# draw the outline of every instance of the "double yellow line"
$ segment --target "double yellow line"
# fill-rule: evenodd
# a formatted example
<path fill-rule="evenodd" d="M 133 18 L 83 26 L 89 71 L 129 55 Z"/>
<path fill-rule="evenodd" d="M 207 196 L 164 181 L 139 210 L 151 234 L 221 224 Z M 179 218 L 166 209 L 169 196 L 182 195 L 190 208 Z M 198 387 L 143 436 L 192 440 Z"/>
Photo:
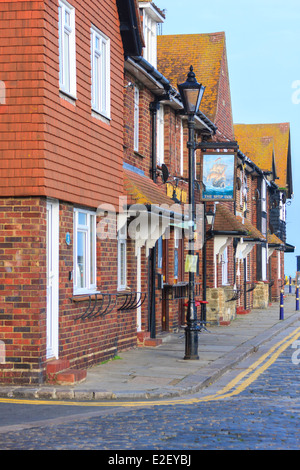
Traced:
<path fill-rule="evenodd" d="M 218 400 L 234 396 L 239 394 L 243 391 L 274 363 L 281 353 L 294 343 L 300 336 L 300 328 L 298 328 L 289 335 L 277 343 L 249 367 L 242 372 L 230 382 L 223 389 L 212 396 L 205 396 L 201 401 Z"/>
<path fill-rule="evenodd" d="M 175 399 L 166 400 L 123 402 L 112 401 L 102 402 L 95 402 L 91 401 L 87 402 L 74 401 L 48 400 L 33 400 L 4 398 L 0 398 L 0 403 L 4 403 L 30 405 L 54 405 L 96 407 L 147 407 L 156 406 L 185 405 L 204 402 L 213 401 L 229 398 L 238 395 L 243 391 L 261 375 L 266 370 L 275 362 L 279 355 L 297 340 L 300 336 L 300 326 L 272 347 L 255 362 L 249 367 L 240 373 L 223 388 L 215 394 L 197 398 Z"/>

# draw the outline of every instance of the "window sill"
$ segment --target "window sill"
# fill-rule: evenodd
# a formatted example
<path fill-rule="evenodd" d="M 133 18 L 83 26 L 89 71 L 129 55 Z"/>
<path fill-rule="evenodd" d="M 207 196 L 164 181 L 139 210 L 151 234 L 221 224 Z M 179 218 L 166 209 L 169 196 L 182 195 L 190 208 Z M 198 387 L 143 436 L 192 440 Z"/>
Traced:
<path fill-rule="evenodd" d="M 77 97 L 73 95 L 72 94 L 62 90 L 59 91 L 59 96 L 63 99 L 67 101 L 67 102 L 76 106 Z"/>
<path fill-rule="evenodd" d="M 111 118 L 106 116 L 102 114 L 98 111 L 94 109 L 92 109 L 91 112 L 92 117 L 110 126 Z"/>
<path fill-rule="evenodd" d="M 71 298 L 71 300 L 74 302 L 80 302 L 89 300 L 91 298 L 93 301 L 96 297 L 96 295 L 100 295 L 103 293 L 99 291 L 90 291 L 92 292 L 76 293 L 75 295 L 75 292 Z"/>
<path fill-rule="evenodd" d="M 144 159 L 146 157 L 137 151 L 135 150 L 134 150 L 134 155 L 136 156 Z"/>
<path fill-rule="evenodd" d="M 129 293 L 131 293 L 131 289 L 127 287 L 118 287 L 117 290 L 117 294 L 119 295 Z"/>

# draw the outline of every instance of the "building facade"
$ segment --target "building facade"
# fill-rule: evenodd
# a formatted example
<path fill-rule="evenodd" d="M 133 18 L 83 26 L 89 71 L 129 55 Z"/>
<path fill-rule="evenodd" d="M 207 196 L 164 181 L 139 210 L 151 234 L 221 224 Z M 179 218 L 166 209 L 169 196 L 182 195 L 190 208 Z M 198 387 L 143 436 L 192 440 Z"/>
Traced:
<path fill-rule="evenodd" d="M 129 348 L 159 345 L 164 334 L 177 331 L 186 325 L 189 267 L 186 262 L 188 253 L 189 199 L 188 127 L 177 85 L 185 81 L 192 64 L 198 81 L 206 87 L 199 112 L 195 118 L 195 198 L 197 207 L 195 284 L 196 300 L 209 302 L 202 313 L 198 305 L 198 318 L 221 325 L 230 323 L 239 314 L 250 313 L 252 308 L 267 308 L 269 303 L 278 300 L 284 277 L 284 251 L 293 249 L 286 241 L 285 207 L 293 192 L 289 128 L 287 124 L 263 126 L 234 125 L 224 33 L 166 36 L 158 35 L 159 26 L 166 19 L 163 11 L 151 1 L 121 0 L 82 2 L 76 0 L 0 2 L 2 40 L 0 51 L 1 68 L 0 125 L 1 169 L 0 174 L 0 299 L 0 344 L 5 360 L 0 363 L 0 384 L 28 385 L 49 382 L 63 383 L 84 380 L 87 369 Z M 232 193 L 230 198 L 205 199 L 204 162 L 210 153 L 216 161 L 232 157 Z M 215 214 L 212 226 L 204 221 L 208 210 Z"/>

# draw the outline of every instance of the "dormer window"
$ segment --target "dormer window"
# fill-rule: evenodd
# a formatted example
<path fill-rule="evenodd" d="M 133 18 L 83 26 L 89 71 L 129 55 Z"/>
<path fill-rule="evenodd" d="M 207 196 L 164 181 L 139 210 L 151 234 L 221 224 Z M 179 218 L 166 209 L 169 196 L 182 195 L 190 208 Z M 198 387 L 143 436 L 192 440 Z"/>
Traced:
<path fill-rule="evenodd" d="M 155 8 L 151 2 L 140 2 L 139 5 L 142 15 L 143 31 L 145 43 L 145 47 L 143 51 L 143 57 L 152 65 L 156 68 L 157 64 L 157 29 L 158 23 L 162 23 L 164 21 L 163 17 L 159 12 L 157 8 Z"/>

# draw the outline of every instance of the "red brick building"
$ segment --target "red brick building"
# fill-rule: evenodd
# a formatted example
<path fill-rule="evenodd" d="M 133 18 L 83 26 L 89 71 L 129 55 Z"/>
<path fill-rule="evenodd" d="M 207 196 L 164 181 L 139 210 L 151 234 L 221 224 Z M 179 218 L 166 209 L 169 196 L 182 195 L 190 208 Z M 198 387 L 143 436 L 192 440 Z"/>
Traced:
<path fill-rule="evenodd" d="M 1 2 L 1 79 L 5 86 L 5 104 L 0 104 L 1 156 L 0 191 L 1 203 L 1 307 L 0 330 L 5 347 L 5 363 L 0 364 L 0 379 L 2 383 L 26 384 L 43 382 L 46 378 L 46 365 L 54 358 L 53 371 L 57 367 L 82 368 L 110 357 L 120 348 L 136 345 L 135 323 L 127 311 L 117 322 L 117 308 L 109 315 L 83 321 L 79 319 L 87 310 L 91 294 L 100 291 L 116 292 L 117 286 L 117 240 L 99 240 L 96 236 L 96 211 L 99 205 L 106 203 L 118 206 L 123 190 L 123 99 L 124 51 L 120 29 L 120 20 L 116 2 L 112 0 L 102 2 L 56 1 L 29 1 Z M 141 46 L 132 23 L 127 31 L 126 46 L 131 53 L 139 54 Z M 119 15 L 132 19 L 131 6 L 126 1 Z"/>
<path fill-rule="evenodd" d="M 1 168 L 0 173 L 0 347 L 5 349 L 5 361 L 0 364 L 0 384 L 39 384 L 48 381 L 83 380 L 86 368 L 113 357 L 120 351 L 137 346 L 160 344 L 161 335 L 185 325 L 185 303 L 188 296 L 188 273 L 185 267 L 187 251 L 186 227 L 188 220 L 188 129 L 177 85 L 184 81 L 191 65 L 206 89 L 195 123 L 197 144 L 229 145 L 214 156 L 234 155 L 233 197 L 229 200 L 207 201 L 203 198 L 203 160 L 208 152 L 196 151 L 197 252 L 198 260 L 195 276 L 197 299 L 208 299 L 207 319 L 219 324 L 231 322 L 238 313 L 248 312 L 263 300 L 277 299 L 282 278 L 282 250 L 287 247 L 281 216 L 286 199 L 293 195 L 289 145 L 278 160 L 280 144 L 270 165 L 255 159 L 261 154 L 233 123 L 225 37 L 224 33 L 172 36 L 157 36 L 157 26 L 164 21 L 164 14 L 152 1 L 116 0 L 86 2 L 41 0 L 0 2 L 2 41 L 0 47 L 1 74 L 0 119 Z M 215 211 L 214 226 L 207 226 L 207 242 L 204 246 L 204 213 L 210 209 Z M 278 183 L 284 157 L 287 187 Z"/>
<path fill-rule="evenodd" d="M 136 272 L 142 272 L 141 281 L 137 288 L 147 293 L 147 300 L 137 313 L 138 337 L 141 344 L 158 344 L 157 334 L 167 331 L 174 331 L 185 322 L 185 314 L 184 301 L 187 295 L 187 276 L 184 266 L 187 243 L 184 236 L 184 222 L 188 216 L 183 207 L 188 200 L 187 134 L 186 118 L 182 114 L 183 108 L 178 91 L 157 67 L 160 67 L 157 42 L 160 38 L 156 33 L 158 24 L 164 21 L 164 15 L 153 2 L 139 2 L 141 27 L 144 33 L 145 45 L 143 56 L 129 58 L 125 61 L 124 134 L 124 165 L 125 193 L 131 203 L 138 203 L 158 208 L 165 204 L 166 211 L 161 213 L 160 223 L 161 227 L 149 238 L 145 237 L 135 244 L 131 240 L 127 239 L 127 283 L 132 286 L 136 284 Z M 197 119 L 196 128 L 198 134 L 204 131 L 208 135 L 214 135 L 216 126 L 203 114 Z M 168 223 L 168 212 L 174 212 Z M 149 217 L 146 210 L 144 216 Z"/>
<path fill-rule="evenodd" d="M 244 153 L 260 169 L 264 177 L 259 180 L 254 194 L 255 204 L 257 208 L 257 225 L 261 230 L 264 225 L 264 233 L 268 243 L 266 247 L 266 265 L 263 269 L 258 255 L 258 267 L 259 271 L 257 279 L 268 283 L 269 289 L 265 291 L 265 298 L 271 302 L 279 299 L 284 277 L 284 253 L 295 248 L 287 243 L 286 218 L 286 212 L 287 202 L 293 198 L 293 187 L 291 157 L 290 130 L 289 123 L 279 123 L 277 124 L 262 124 L 256 125 L 238 124 L 234 126 L 236 136 Z"/>
<path fill-rule="evenodd" d="M 287 247 L 284 236 L 285 230 L 285 223 L 282 218 L 285 211 L 285 201 L 292 196 L 292 184 L 291 161 L 288 125 L 271 126 L 263 125 L 260 131 L 254 126 L 237 126 L 233 124 L 225 35 L 224 33 L 158 36 L 158 60 L 159 68 L 174 86 L 184 81 L 184 72 L 192 64 L 197 78 L 206 88 L 201 105 L 201 109 L 217 128 L 214 135 L 204 137 L 206 141 L 216 143 L 216 161 L 235 151 L 235 180 L 234 195 L 230 202 L 222 199 L 214 203 L 205 202 L 205 212 L 212 208 L 216 215 L 214 225 L 209 228 L 205 261 L 203 249 L 199 253 L 200 264 L 204 265 L 205 281 L 200 277 L 199 281 L 203 286 L 202 295 L 206 291 L 208 320 L 215 321 L 221 324 L 230 322 L 238 314 L 249 313 L 252 308 L 266 308 L 271 300 L 278 300 L 280 288 L 283 284 L 284 259 L 283 252 Z M 209 144 L 204 151 L 197 153 L 198 181 L 201 186 L 204 173 L 201 167 L 210 148 Z M 264 150 L 256 145 L 260 138 L 263 142 Z"/>

